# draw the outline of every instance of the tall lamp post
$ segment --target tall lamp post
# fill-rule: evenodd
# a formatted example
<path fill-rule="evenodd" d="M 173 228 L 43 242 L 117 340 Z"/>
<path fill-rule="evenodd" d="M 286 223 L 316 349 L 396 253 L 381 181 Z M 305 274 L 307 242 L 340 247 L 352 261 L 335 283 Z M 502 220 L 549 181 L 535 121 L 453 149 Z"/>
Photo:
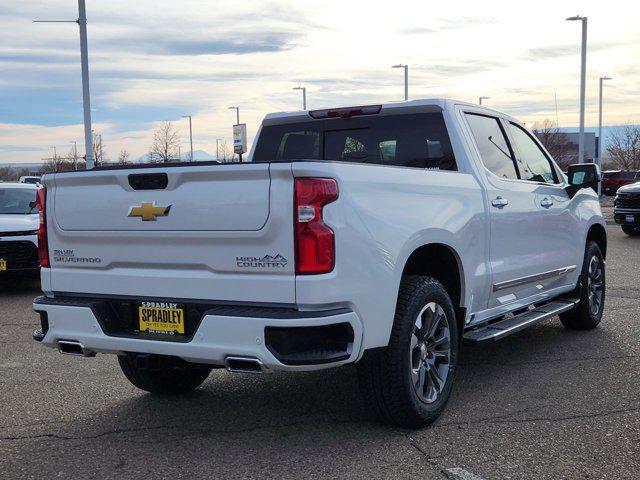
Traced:
<path fill-rule="evenodd" d="M 240 123 L 239 110 L 239 106 L 231 106 L 227 108 L 231 110 L 234 109 L 236 110 L 236 124 L 239 125 Z M 239 160 L 241 163 L 242 161 L 242 153 L 240 153 L 238 154 Z"/>
<path fill-rule="evenodd" d="M 603 141 L 602 132 L 602 124 L 603 102 L 603 85 L 604 81 L 613 79 L 611 77 L 605 76 L 599 78 L 599 111 L 598 134 L 598 143 L 597 160 L 597 164 L 602 168 L 602 145 Z"/>
<path fill-rule="evenodd" d="M 190 115 L 183 115 L 182 118 L 188 118 L 189 120 L 189 124 L 190 144 L 190 162 L 193 162 L 193 149 L 192 130 L 192 116 Z"/>
<path fill-rule="evenodd" d="M 81 67 L 82 80 L 83 100 L 84 131 L 85 141 L 85 150 L 86 168 L 90 169 L 94 167 L 94 160 L 92 138 L 90 99 L 89 80 L 88 57 L 87 34 L 87 22 L 85 4 L 85 0 L 78 0 L 78 7 L 79 15 L 77 20 L 36 20 L 35 23 L 77 23 L 79 27 L 80 39 Z"/>
<path fill-rule="evenodd" d="M 585 100 L 586 78 L 586 64 L 587 42 L 587 17 L 582 17 L 578 15 L 566 18 L 567 21 L 582 21 L 581 61 L 580 95 L 580 118 L 579 141 L 578 163 L 584 163 L 584 137 L 585 115 Z"/>
<path fill-rule="evenodd" d="M 486 96 L 480 96 L 478 101 L 479 105 L 482 105 L 483 100 L 488 99 L 490 99 L 490 97 Z"/>
<path fill-rule="evenodd" d="M 300 90 L 302 91 L 303 105 L 303 110 L 306 110 L 307 108 L 306 91 L 306 87 L 302 87 L 298 86 L 299 87 L 294 87 L 293 90 Z"/>
<path fill-rule="evenodd" d="M 390 68 L 403 68 L 404 70 L 404 100 L 408 102 L 408 65 L 402 64 L 396 64 L 398 65 L 394 65 Z"/>

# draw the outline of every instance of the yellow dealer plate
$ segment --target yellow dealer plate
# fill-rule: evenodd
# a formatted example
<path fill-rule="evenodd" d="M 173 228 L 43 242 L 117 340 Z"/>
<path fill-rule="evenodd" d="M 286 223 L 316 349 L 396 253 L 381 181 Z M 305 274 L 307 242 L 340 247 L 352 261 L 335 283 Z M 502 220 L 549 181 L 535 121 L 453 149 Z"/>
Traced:
<path fill-rule="evenodd" d="M 168 302 L 142 302 L 139 307 L 139 319 L 140 331 L 151 333 L 167 334 L 172 335 L 182 335 L 185 333 L 184 314 L 184 310 L 181 305 Z"/>
<path fill-rule="evenodd" d="M 6 271 L 7 269 L 7 263 L 5 259 L 0 259 L 0 271 Z"/>

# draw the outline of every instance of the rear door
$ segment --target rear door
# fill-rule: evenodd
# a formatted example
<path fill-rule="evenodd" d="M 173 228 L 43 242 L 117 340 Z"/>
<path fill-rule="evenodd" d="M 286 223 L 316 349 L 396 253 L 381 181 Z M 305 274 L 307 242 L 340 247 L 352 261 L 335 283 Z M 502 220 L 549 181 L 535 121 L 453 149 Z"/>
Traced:
<path fill-rule="evenodd" d="M 128 169 L 110 169 L 57 174 L 47 182 L 49 246 L 51 254 L 51 288 L 58 292 L 215 301 L 295 303 L 295 287 L 292 214 L 293 194 L 291 167 L 285 163 L 270 168 L 269 164 L 234 164 Z"/>

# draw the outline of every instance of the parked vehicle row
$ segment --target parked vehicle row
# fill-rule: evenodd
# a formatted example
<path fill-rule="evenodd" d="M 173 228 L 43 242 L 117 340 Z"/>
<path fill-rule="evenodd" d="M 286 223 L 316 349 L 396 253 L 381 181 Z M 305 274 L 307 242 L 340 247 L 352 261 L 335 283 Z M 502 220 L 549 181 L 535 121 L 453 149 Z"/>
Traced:
<path fill-rule="evenodd" d="M 596 192 L 600 175 L 595 164 L 572 165 L 567 179 L 541 144 L 516 118 L 477 105 L 441 99 L 347 108 L 270 114 L 264 119 L 247 164 L 188 164 L 110 167 L 45 175 L 38 195 L 43 296 L 33 301 L 42 323 L 33 338 L 66 354 L 93 356 L 98 352 L 116 354 L 124 375 L 139 388 L 158 393 L 179 393 L 196 389 L 214 368 L 253 373 L 311 370 L 357 363 L 362 393 L 379 416 L 398 425 L 417 427 L 431 423 L 442 411 L 450 395 L 462 342 L 492 342 L 557 314 L 568 329 L 591 329 L 601 321 L 605 297 L 606 231 Z"/>
<path fill-rule="evenodd" d="M 636 171 L 611 170 L 603 172 L 602 186 L 601 189 L 603 194 L 608 195 L 615 195 L 620 187 L 640 181 L 640 172 Z"/>

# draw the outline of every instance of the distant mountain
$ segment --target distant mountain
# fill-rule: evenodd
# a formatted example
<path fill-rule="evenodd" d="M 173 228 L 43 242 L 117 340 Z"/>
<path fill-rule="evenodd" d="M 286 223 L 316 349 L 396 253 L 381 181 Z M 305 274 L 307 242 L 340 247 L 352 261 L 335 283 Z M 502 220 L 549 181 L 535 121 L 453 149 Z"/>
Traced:
<path fill-rule="evenodd" d="M 203 150 L 194 150 L 193 154 L 194 158 L 194 161 L 211 161 L 216 159 L 215 156 L 211 155 L 207 152 Z M 147 163 L 149 160 L 149 154 L 147 153 L 135 159 L 131 159 L 133 163 Z M 190 157 L 190 152 L 182 150 L 180 156 L 180 161 L 189 161 Z"/>

